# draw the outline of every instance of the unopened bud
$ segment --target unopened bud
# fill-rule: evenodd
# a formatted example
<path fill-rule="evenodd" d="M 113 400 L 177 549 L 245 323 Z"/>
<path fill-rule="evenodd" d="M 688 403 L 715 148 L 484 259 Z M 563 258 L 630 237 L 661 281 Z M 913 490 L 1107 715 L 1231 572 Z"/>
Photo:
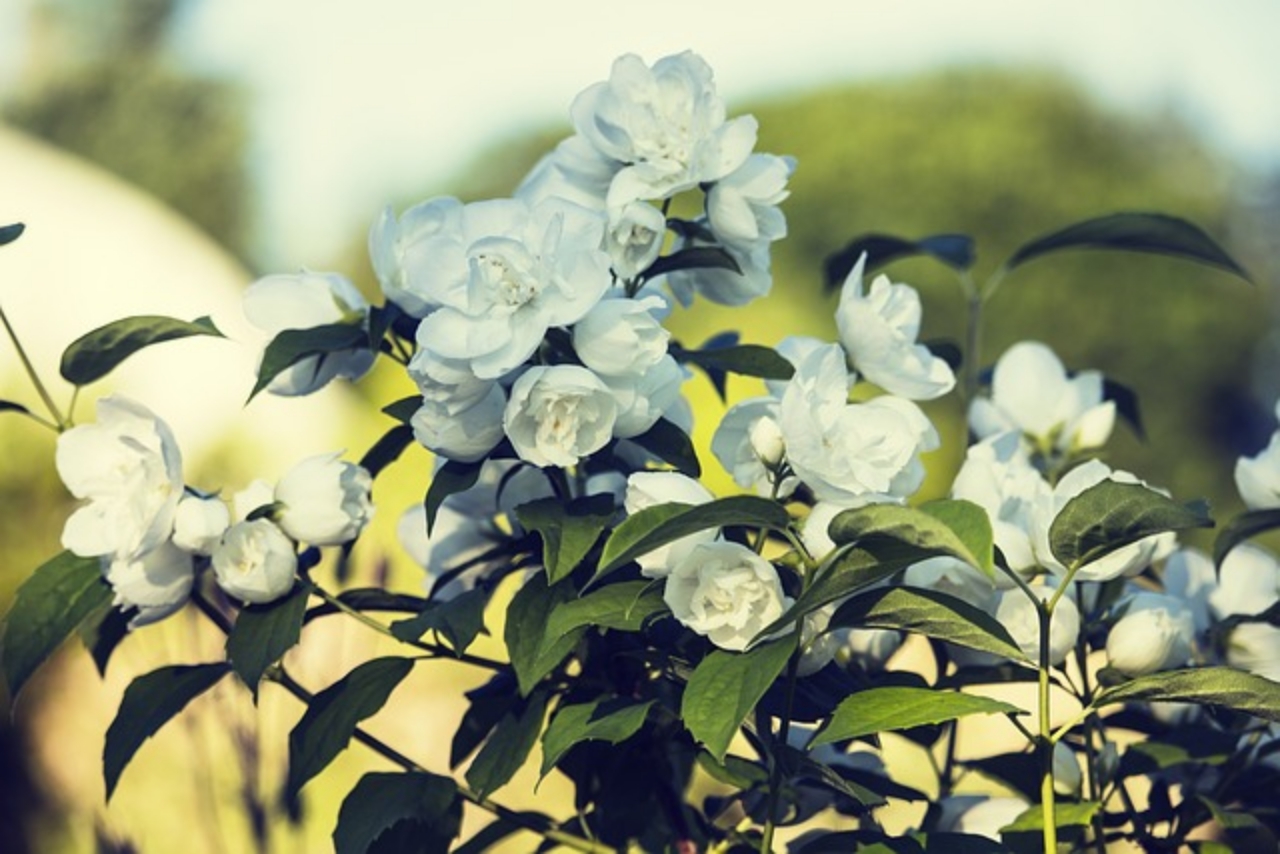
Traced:
<path fill-rule="evenodd" d="M 749 440 L 753 451 L 767 469 L 775 469 L 779 466 L 785 454 L 785 442 L 781 431 L 777 423 L 771 417 L 765 416 L 757 420 L 750 429 Z"/>

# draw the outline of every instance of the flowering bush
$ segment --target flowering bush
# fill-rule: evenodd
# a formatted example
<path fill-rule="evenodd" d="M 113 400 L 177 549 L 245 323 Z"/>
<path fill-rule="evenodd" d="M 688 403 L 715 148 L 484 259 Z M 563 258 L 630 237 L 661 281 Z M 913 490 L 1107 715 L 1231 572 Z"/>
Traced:
<path fill-rule="evenodd" d="M 1249 512 L 1221 527 L 1212 556 L 1179 545 L 1178 532 L 1212 525 L 1207 513 L 1096 459 L 1132 398 L 1095 371 L 1069 372 L 1045 343 L 1017 343 L 984 376 L 979 346 L 983 307 L 1004 275 L 1055 251 L 1081 247 L 1156 252 L 1245 274 L 1213 240 L 1187 221 L 1150 213 L 1115 214 L 1071 226 L 1021 247 L 982 288 L 972 280 L 973 242 L 962 236 L 857 238 L 828 264 L 840 289 L 836 342 L 789 336 L 770 348 L 720 336 L 701 350 L 681 347 L 662 325 L 674 301 L 742 305 L 770 291 L 770 244 L 783 237 L 791 158 L 755 152 L 756 120 L 729 117 L 705 62 L 690 52 L 649 64 L 627 55 L 572 104 L 575 132 L 537 165 L 511 198 L 467 203 L 442 197 L 377 218 L 368 245 L 385 301 L 372 306 L 337 272 L 266 276 L 244 293 L 246 316 L 269 335 L 252 394 L 306 395 L 336 379 L 359 381 L 379 355 L 401 364 L 419 393 L 383 407 L 393 426 L 357 463 L 332 452 L 299 461 L 277 484 L 188 484 L 174 438 L 159 415 L 122 395 L 99 399 L 95 422 L 74 426 L 27 365 L 49 417 L 3 402 L 57 430 L 56 470 L 80 506 L 65 523 L 61 552 L 28 579 L 7 618 L 2 666 L 12 695 L 71 632 L 93 623 L 100 661 L 124 635 L 191 605 L 227 634 L 226 660 L 164 667 L 133 681 L 105 738 L 104 769 L 108 798 L 135 752 L 192 699 L 223 679 L 280 685 L 307 706 L 290 736 L 286 805 L 354 739 L 403 769 L 366 774 L 345 798 L 332 835 L 338 852 L 450 850 L 465 808 L 493 819 L 455 850 L 480 851 L 519 831 L 580 851 L 771 851 L 783 826 L 792 852 L 1098 850 L 1125 839 L 1149 849 L 1217 851 L 1275 843 L 1280 825 L 1273 794 L 1280 779 L 1280 562 L 1248 539 L 1280 525 L 1280 435 L 1234 473 Z M 491 672 L 454 732 L 450 753 L 460 779 L 420 764 L 361 729 L 413 668 L 446 657 Z M 437 455 L 422 504 L 399 512 L 402 546 L 426 572 L 422 595 L 371 588 L 335 590 L 318 567 L 343 561 L 372 518 L 371 487 L 414 441 Z M 347 616 L 400 641 L 407 654 L 372 659 L 315 693 L 290 676 L 285 658 L 308 621 Z M 910 255 L 927 255 L 954 271 L 971 307 L 967 347 L 957 356 L 918 342 L 923 307 L 916 290 L 875 270 Z M 219 331 L 208 321 L 134 316 L 89 333 L 66 349 L 60 372 L 78 390 L 147 345 Z M 704 486 L 681 386 L 697 368 L 724 394 L 726 373 L 763 379 L 764 394 L 732 403 L 714 433 L 710 450 L 744 494 L 717 497 Z M 945 500 L 915 502 L 939 434 L 917 402 L 952 396 L 966 408 L 973 441 Z M 493 799 L 538 745 L 541 774 L 565 774 L 577 792 L 571 818 L 508 809 Z M 975 716 L 1002 717 L 1026 739 L 1022 747 L 958 759 L 957 732 Z M 928 792 L 888 776 L 879 737 L 892 731 L 918 743 L 933 764 Z M 907 831 L 888 833 L 877 814 L 889 800 L 926 804 Z M 468 651 L 486 625 L 502 631 L 505 661 Z M 956 794 L 959 778 L 974 771 L 993 782 L 992 795 Z M 702 196 L 697 217 L 672 216 L 673 199 Z M 984 686 L 1025 683 L 1015 699 L 995 699 Z M 489 603 L 501 585 L 515 593 L 504 613 Z"/>

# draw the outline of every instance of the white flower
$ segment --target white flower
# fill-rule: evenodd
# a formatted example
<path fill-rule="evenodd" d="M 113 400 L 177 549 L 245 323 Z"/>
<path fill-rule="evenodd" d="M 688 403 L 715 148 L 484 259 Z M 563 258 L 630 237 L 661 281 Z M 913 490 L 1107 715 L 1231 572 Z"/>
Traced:
<path fill-rule="evenodd" d="M 1053 764 L 1054 790 L 1058 795 L 1069 796 L 1079 793 L 1083 782 L 1083 774 L 1078 760 L 1075 753 L 1065 741 L 1058 741 L 1054 743 L 1052 759 Z"/>
<path fill-rule="evenodd" d="M 279 480 L 274 493 L 275 501 L 282 505 L 276 517 L 279 527 L 295 540 L 317 546 L 338 545 L 354 540 L 371 519 L 374 509 L 370 500 L 372 476 L 362 467 L 339 459 L 340 451 L 309 457 L 296 465 Z"/>
<path fill-rule="evenodd" d="M 243 311 L 252 324 L 273 337 L 286 330 L 297 330 L 342 323 L 357 326 L 363 324 L 369 310 L 368 303 L 349 280 L 337 273 L 304 272 L 296 275 L 280 274 L 267 276 L 252 283 L 243 294 Z M 306 395 L 318 390 L 335 378 L 358 379 L 371 369 L 377 354 L 368 348 L 353 348 L 304 358 L 276 376 L 267 388 L 271 393 L 286 396 Z"/>
<path fill-rule="evenodd" d="M 664 599 L 679 622 L 723 649 L 742 651 L 761 630 L 781 616 L 791 600 L 784 595 L 776 569 L 767 561 L 745 546 L 730 541 L 697 544 L 674 564 L 666 580 Z"/>
<path fill-rule="evenodd" d="M 1181 600 L 1191 611 L 1197 635 L 1208 630 L 1214 620 L 1210 599 L 1219 588 L 1217 571 L 1211 558 L 1202 551 L 1191 548 L 1181 548 L 1169 556 L 1164 563 L 1162 579 L 1165 592 Z"/>
<path fill-rule="evenodd" d="M 177 506 L 183 494 L 181 453 L 168 426 L 144 406 L 120 396 L 108 396 L 97 401 L 97 422 L 74 427 L 58 436 L 55 458 L 57 472 L 74 497 L 88 501 L 69 517 L 62 532 L 62 545 L 82 557 L 109 555 L 124 559 L 139 557 L 169 539 Z"/>
<path fill-rule="evenodd" d="M 743 164 L 755 143 L 757 123 L 751 116 L 725 122 L 725 105 L 716 92 L 710 67 L 698 55 L 687 52 L 660 59 L 649 69 L 639 57 L 628 53 L 614 62 L 609 80 L 593 85 L 578 95 L 570 111 L 577 132 L 602 154 L 621 165 L 610 186 L 606 203 L 611 209 L 639 199 L 659 199 L 725 176 Z"/>
<path fill-rule="evenodd" d="M 1125 675 L 1134 677 L 1185 665 L 1191 657 L 1195 626 L 1191 611 L 1184 603 L 1171 596 L 1143 591 L 1133 596 L 1124 608 L 1123 615 L 1111 629 L 1107 639 L 1106 652 L 1110 665 Z"/>
<path fill-rule="evenodd" d="M 535 352 L 550 327 L 565 327 L 581 319 L 610 286 L 609 258 L 601 249 L 604 227 L 604 216 L 554 197 L 532 206 L 520 200 L 502 199 L 467 204 L 454 224 L 430 238 L 430 264 L 424 263 L 416 276 L 421 293 L 438 306 L 422 320 L 417 339 L 436 356 L 464 361 L 479 379 L 496 379 L 520 366 Z"/>
<path fill-rule="evenodd" d="M 665 278 L 671 293 L 680 304 L 687 307 L 691 304 L 696 293 L 718 304 L 730 306 L 743 306 L 758 298 L 768 295 L 772 285 L 770 242 L 765 239 L 748 244 L 722 246 L 726 253 L 738 266 L 741 272 L 717 267 L 704 267 L 671 271 Z M 717 245 L 692 236 L 678 241 L 676 251 Z"/>
<path fill-rule="evenodd" d="M 842 349 L 833 343 L 805 357 L 788 386 L 780 404 L 778 422 L 784 436 L 789 463 L 799 478 L 811 488 L 819 499 L 848 503 L 876 494 L 902 498 L 912 494 L 924 480 L 924 469 L 918 454 L 938 447 L 938 435 L 916 404 L 887 394 L 862 404 L 847 404 L 848 375 Z"/>
<path fill-rule="evenodd" d="M 138 557 L 123 556 L 103 560 L 104 577 L 115 593 L 114 604 L 123 608 L 137 608 L 138 612 L 128 623 L 131 629 L 158 621 L 176 612 L 188 601 L 194 580 L 194 566 L 191 554 L 169 543 L 163 543 Z"/>
<path fill-rule="evenodd" d="M 1002 552 L 1010 568 L 1024 574 L 1036 570 L 1038 563 L 1033 548 L 1032 521 L 1036 508 L 1045 504 L 1052 492 L 1050 485 L 1021 452 L 1018 436 L 1009 433 L 969 446 L 964 462 L 953 483 L 951 494 L 953 498 L 969 500 L 981 506 L 987 513 L 992 526 L 995 544 Z"/>
<path fill-rule="evenodd" d="M 1000 842 L 1002 829 L 1010 824 L 1031 806 L 1025 800 L 1015 797 L 993 797 L 974 795 L 962 795 L 945 798 L 942 803 L 942 812 L 938 827 L 943 832 L 980 836 Z"/>
<path fill-rule="evenodd" d="M 1226 655 L 1227 663 L 1232 666 L 1280 683 L 1280 628 L 1264 623 L 1243 623 L 1233 629 L 1228 640 Z"/>
<path fill-rule="evenodd" d="M 871 381 L 892 394 L 914 400 L 930 400 L 944 395 L 954 387 L 955 377 L 947 363 L 916 342 L 921 324 L 922 309 L 918 293 L 909 285 L 892 283 L 885 275 L 875 277 L 867 294 L 863 294 L 863 272 L 867 257 L 864 252 L 844 282 L 836 318 L 840 339 L 855 369 Z"/>
<path fill-rule="evenodd" d="M 539 466 L 572 466 L 588 455 L 604 447 L 612 437 L 618 408 L 614 396 L 598 376 L 582 367 L 571 365 L 534 366 L 520 376 L 513 386 L 504 416 L 505 431 L 520 458 Z"/>
<path fill-rule="evenodd" d="M 1145 485 L 1133 474 L 1118 470 L 1114 471 L 1098 460 L 1090 460 L 1074 468 L 1059 480 L 1052 490 L 1051 497 L 1035 507 L 1032 516 L 1033 547 L 1040 565 L 1053 572 L 1065 573 L 1066 569 L 1051 552 L 1049 534 L 1053 521 L 1069 501 L 1091 487 L 1107 479 L 1120 483 Z M 1122 576 L 1130 576 L 1140 572 L 1156 560 L 1172 552 L 1176 545 L 1176 536 L 1170 532 L 1150 536 L 1115 550 L 1082 566 L 1074 576 L 1077 581 L 1106 581 Z"/>
<path fill-rule="evenodd" d="M 619 208 L 610 209 L 604 247 L 611 259 L 613 272 L 622 280 L 631 280 L 650 267 L 660 254 L 665 237 L 666 219 L 660 210 L 644 202 L 631 202 Z"/>
<path fill-rule="evenodd" d="M 212 554 L 212 564 L 217 584 L 227 594 L 248 603 L 266 603 L 282 597 L 292 588 L 296 574 L 297 560 L 294 544 L 276 524 L 264 517 L 256 520 L 238 522 L 229 528 Z"/>
<path fill-rule="evenodd" d="M 623 508 L 629 516 L 649 507 L 669 503 L 696 505 L 711 502 L 715 497 L 697 481 L 677 472 L 655 471 L 634 473 L 628 476 Z M 713 541 L 719 537 L 719 529 L 704 529 L 648 552 L 637 559 L 642 575 L 651 578 L 665 578 L 673 565 L 679 561 L 696 545 Z"/>
<path fill-rule="evenodd" d="M 715 183 L 707 193 L 707 213 L 711 230 L 722 242 L 739 246 L 749 246 L 758 241 L 776 241 L 786 236 L 786 218 L 777 206 L 789 196 L 787 182 L 796 165 L 794 158 L 759 153 L 750 155 L 736 170 Z"/>
<path fill-rule="evenodd" d="M 1011 589 L 1003 592 L 994 615 L 1005 628 L 1025 655 L 1033 662 L 1039 661 L 1040 647 L 1039 620 L 1038 609 L 1021 589 Z M 1075 647 L 1081 623 L 1079 611 L 1070 595 L 1063 595 L 1056 603 L 1050 623 L 1050 638 L 1049 663 L 1056 665 L 1062 664 L 1067 654 Z M 1040 583 L 1030 587 L 1039 599 L 1046 600 L 1053 595 L 1054 589 Z"/>
<path fill-rule="evenodd" d="M 617 405 L 617 415 L 613 430 L 614 435 L 624 439 L 638 436 L 646 432 L 675 405 L 681 400 L 680 394 L 681 388 L 689 373 L 669 355 L 665 355 L 640 376 L 611 376 L 605 375 L 600 377 L 614 397 Z"/>
<path fill-rule="evenodd" d="M 895 630 L 885 629 L 840 629 L 833 633 L 839 640 L 841 645 L 836 654 L 836 661 L 845 666 L 852 664 L 866 671 L 881 671 L 889 659 L 903 644 L 903 634 Z"/>
<path fill-rule="evenodd" d="M 664 310 L 665 304 L 661 297 L 655 295 L 640 299 L 621 297 L 607 298 L 600 301 L 573 327 L 573 347 L 584 365 L 599 374 L 613 377 L 640 376 L 653 367 L 667 355 L 670 334 L 655 318 L 653 312 Z"/>
<path fill-rule="evenodd" d="M 225 502 L 216 496 L 203 496 L 188 494 L 181 499 L 176 509 L 172 540 L 175 545 L 187 551 L 208 556 L 231 523 L 230 512 Z"/>
<path fill-rule="evenodd" d="M 935 590 L 957 598 L 984 611 L 993 612 L 997 604 L 998 593 L 991 579 L 977 569 L 956 558 L 945 556 L 936 556 L 911 565 L 904 573 L 903 583 L 910 586 Z"/>
<path fill-rule="evenodd" d="M 516 190 L 514 197 L 535 204 L 548 198 L 561 198 L 593 210 L 605 210 L 609 186 L 621 165 L 597 150 L 582 135 L 574 134 L 560 142 L 552 152 L 544 156 L 529 172 Z"/>
<path fill-rule="evenodd" d="M 831 502 L 818 502 L 813 507 L 805 519 L 801 533 L 802 542 L 806 549 L 814 560 L 821 561 L 837 548 L 829 534 L 829 527 L 834 518 L 848 506 Z"/>
<path fill-rule="evenodd" d="M 464 462 L 474 462 L 483 458 L 504 438 L 503 419 L 508 400 L 503 389 L 498 383 L 492 383 L 483 397 L 462 408 L 456 408 L 449 403 L 424 398 L 424 402 L 411 418 L 410 423 L 417 441 L 431 451 L 449 459 Z"/>
<path fill-rule="evenodd" d="M 1249 543 L 1235 546 L 1226 556 L 1219 569 L 1217 588 L 1209 594 L 1209 602 L 1216 616 L 1220 619 L 1232 616 L 1249 616 L 1260 614 L 1280 599 L 1280 564 L 1269 551 Z"/>
<path fill-rule="evenodd" d="M 442 304 L 440 295 L 433 288 L 438 275 L 434 267 L 440 263 L 442 248 L 449 245 L 451 236 L 460 228 L 463 206 L 456 198 L 438 197 L 409 208 L 398 220 L 389 206 L 385 208 L 371 227 L 368 239 L 369 256 L 386 298 L 399 306 L 412 317 L 422 318 Z"/>
<path fill-rule="evenodd" d="M 777 432 L 777 446 L 785 447 L 785 440 L 777 423 L 778 400 L 771 397 L 759 397 L 742 401 L 730 407 L 716 428 L 711 441 L 711 451 L 740 487 L 753 488 L 761 494 L 768 494 L 772 489 L 771 469 L 765 462 L 752 439 L 756 426 L 767 421 Z M 766 450 L 777 450 L 772 444 Z"/>
<path fill-rule="evenodd" d="M 232 500 L 233 516 L 236 522 L 243 521 L 254 512 L 275 502 L 274 487 L 269 483 L 261 479 L 256 479 L 247 486 L 233 495 Z"/>
<path fill-rule="evenodd" d="M 838 604 L 833 602 L 807 614 L 801 623 L 800 656 L 797 665 L 797 675 L 801 677 L 809 676 L 821 670 L 834 660 L 841 648 L 843 638 L 835 631 L 827 631 Z"/>
<path fill-rule="evenodd" d="M 1240 457 L 1235 465 L 1234 474 L 1236 484 L 1242 499 L 1249 509 L 1263 509 L 1280 507 L 1280 431 L 1273 433 L 1267 446 L 1254 457 Z M 1280 402 L 1276 404 L 1276 417 L 1280 420 Z"/>
<path fill-rule="evenodd" d="M 1002 432 L 1015 431 L 1029 439 L 1035 448 L 1043 452 L 1071 453 L 1103 445 L 1111 434 L 1115 418 L 1115 403 L 1103 400 L 1103 377 L 1096 371 L 1082 371 L 1069 379 L 1061 362 L 1049 347 L 1037 342 L 1025 341 L 1014 345 L 999 358 L 994 369 L 990 399 L 976 397 L 969 409 L 970 428 L 980 439 Z"/>

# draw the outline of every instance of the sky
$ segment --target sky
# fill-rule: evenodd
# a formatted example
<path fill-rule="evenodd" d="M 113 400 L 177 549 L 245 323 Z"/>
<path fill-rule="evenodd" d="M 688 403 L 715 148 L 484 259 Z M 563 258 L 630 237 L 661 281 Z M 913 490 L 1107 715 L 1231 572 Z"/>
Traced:
<path fill-rule="evenodd" d="M 335 241 L 344 241 L 389 202 L 404 203 L 416 187 L 449 193 L 449 180 L 495 142 L 526 129 L 564 123 L 574 94 L 607 75 L 613 58 L 630 51 L 650 60 L 691 48 L 710 61 L 732 116 L 752 99 L 820 85 L 908 74 L 966 62 L 1063 70 L 1115 105 L 1175 109 L 1201 126 L 1206 136 L 1244 164 L 1263 164 L 1280 152 L 1280 62 L 1274 41 L 1280 32 L 1280 4 L 1270 0 L 1076 0 L 1068 2 L 1013 0 L 791 1 L 751 7 L 742 3 L 651 0 L 643 4 L 607 4 L 594 0 L 426 2 L 422 0 L 185 0 L 175 36 L 175 54 L 183 63 L 239 81 L 254 98 L 253 170 L 262 190 L 259 256 L 286 270 L 330 259 Z M 15 55 L 21 15 L 35 0 L 0 0 L 0 87 L 6 72 L 5 56 Z"/>

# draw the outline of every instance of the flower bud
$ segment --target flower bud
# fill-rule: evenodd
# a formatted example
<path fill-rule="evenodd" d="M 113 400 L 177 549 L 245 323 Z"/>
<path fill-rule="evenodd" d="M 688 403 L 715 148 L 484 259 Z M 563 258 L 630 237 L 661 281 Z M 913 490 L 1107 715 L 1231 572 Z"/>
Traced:
<path fill-rule="evenodd" d="M 1079 793 L 1083 780 L 1081 769 L 1075 753 L 1062 741 L 1054 742 L 1053 758 L 1054 791 L 1060 795 L 1069 796 Z"/>
<path fill-rule="evenodd" d="M 178 504 L 174 519 L 173 543 L 184 550 L 206 556 L 210 554 L 230 524 L 230 513 L 225 503 L 216 496 L 205 497 L 194 495 L 185 495 Z"/>
<path fill-rule="evenodd" d="M 1153 593 L 1140 593 L 1132 598 L 1123 616 L 1112 628 L 1108 636 L 1106 650 L 1110 666 L 1130 677 L 1148 674 L 1185 664 L 1191 656 L 1195 628 L 1192 613 L 1181 601 L 1169 596 Z"/>
<path fill-rule="evenodd" d="M 248 603 L 266 603 L 282 597 L 292 588 L 296 574 L 297 560 L 294 544 L 276 524 L 265 518 L 244 522 L 239 522 L 230 527 L 212 554 L 212 565 L 217 583 L 227 594 Z"/>
<path fill-rule="evenodd" d="M 278 482 L 273 496 L 282 506 L 278 518 L 279 527 L 294 540 L 320 546 L 342 544 L 355 539 L 371 518 L 373 509 L 369 496 L 372 484 L 372 476 L 362 467 L 338 459 L 339 454 L 335 452 L 311 457 L 300 462 Z"/>
<path fill-rule="evenodd" d="M 751 426 L 749 435 L 751 446 L 753 451 L 766 468 L 773 470 L 779 466 L 785 456 L 785 445 L 783 435 L 776 421 L 768 416 L 762 416 Z"/>

